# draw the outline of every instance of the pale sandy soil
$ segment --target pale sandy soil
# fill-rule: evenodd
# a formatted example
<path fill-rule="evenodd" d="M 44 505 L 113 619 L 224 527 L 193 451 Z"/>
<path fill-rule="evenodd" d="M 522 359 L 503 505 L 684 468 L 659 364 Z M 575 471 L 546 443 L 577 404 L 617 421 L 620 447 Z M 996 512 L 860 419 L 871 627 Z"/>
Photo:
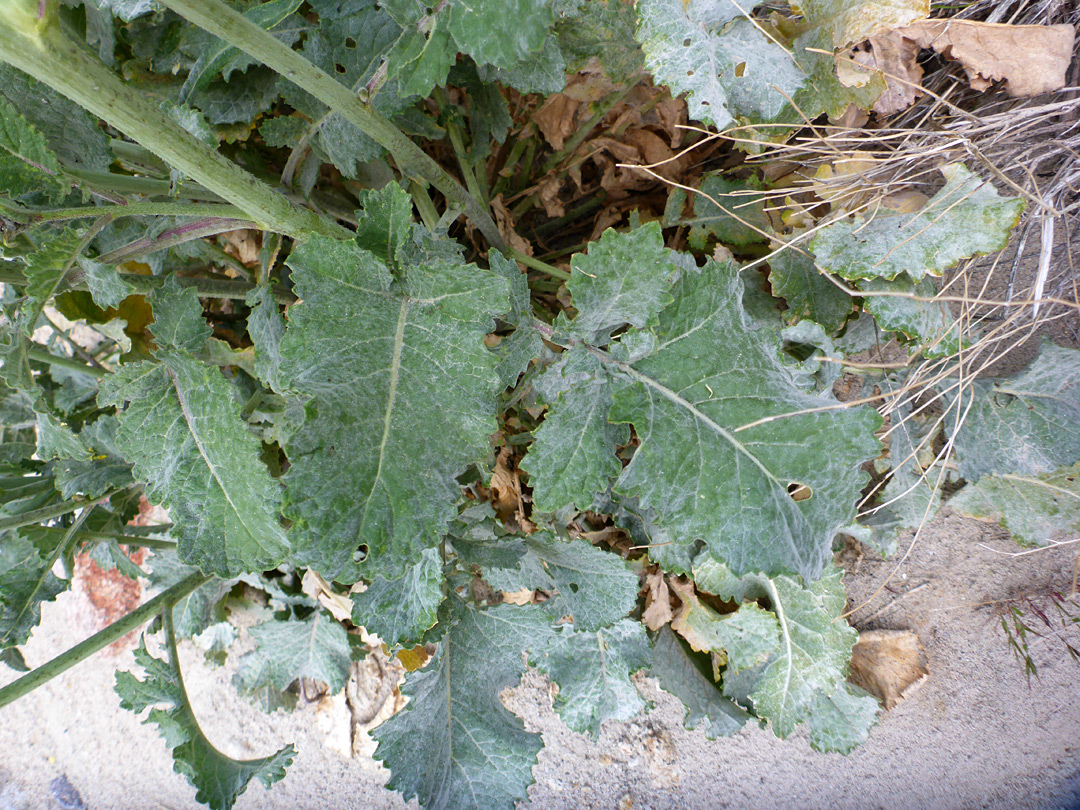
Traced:
<path fill-rule="evenodd" d="M 768 731 L 749 727 L 732 738 L 713 741 L 683 728 L 681 707 L 646 678 L 640 684 L 656 708 L 626 724 L 607 724 L 598 742 L 568 731 L 553 712 L 547 680 L 533 673 L 503 699 L 546 739 L 527 807 L 537 810 L 660 808 L 1080 808 L 1080 669 L 1053 638 L 1034 641 L 1033 650 L 1041 677 L 1029 684 L 1007 648 L 991 608 L 972 605 L 1009 596 L 1020 590 L 1069 589 L 1075 553 L 1065 548 L 1014 559 L 992 552 L 1017 550 L 997 529 L 945 514 L 928 528 L 885 595 L 855 616 L 859 628 L 914 629 L 925 648 L 931 675 L 923 685 L 883 718 L 863 747 L 847 757 L 814 753 L 801 733 L 781 742 Z M 131 666 L 130 644 L 120 652 L 107 651 L 0 712 L 0 810 L 80 807 L 123 810 L 195 808 L 192 789 L 176 773 L 157 732 L 120 708 L 112 688 L 113 670 Z M 285 780 L 268 793 L 257 783 L 240 799 L 237 808 L 398 808 L 406 805 L 382 786 L 387 774 L 370 757 L 373 746 L 361 731 L 355 756 L 349 757 L 349 715 L 342 699 L 307 705 L 293 714 L 264 715 L 236 696 L 229 683 L 234 664 L 217 669 L 204 665 L 200 651 L 185 643 L 182 662 L 198 715 L 211 741 L 233 756 L 261 756 L 292 740 L 301 751 Z M 25 650 L 29 664 L 37 665 L 95 629 L 100 621 L 78 590 L 47 606 L 43 624 Z M 853 605 L 872 592 L 896 564 L 864 558 L 847 580 Z M 74 791 L 49 786 L 65 775 Z M 13 672 L 0 666 L 0 684 L 12 680 Z M 1073 628 L 1070 640 L 1080 647 L 1080 627 Z"/>

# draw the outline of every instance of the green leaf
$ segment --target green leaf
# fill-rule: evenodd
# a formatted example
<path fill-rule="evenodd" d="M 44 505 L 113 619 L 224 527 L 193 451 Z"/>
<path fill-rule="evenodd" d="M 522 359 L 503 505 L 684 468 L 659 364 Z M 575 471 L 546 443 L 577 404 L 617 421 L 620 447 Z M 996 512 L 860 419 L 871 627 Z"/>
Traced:
<path fill-rule="evenodd" d="M 37 453 L 39 458 L 46 461 L 55 458 L 80 460 L 85 461 L 90 459 L 90 452 L 74 433 L 70 427 L 62 423 L 50 414 L 40 412 L 37 416 L 37 430 L 38 434 Z"/>
<path fill-rule="evenodd" d="M 768 720 L 777 736 L 785 739 L 801 721 L 807 720 L 818 693 L 833 695 L 846 678 L 852 647 L 857 639 L 857 632 L 838 617 L 843 612 L 845 601 L 841 570 L 833 568 L 820 579 L 804 587 L 790 577 L 779 577 L 769 582 L 770 601 L 780 628 L 780 645 L 777 655 L 766 668 L 751 695 L 757 715 Z"/>
<path fill-rule="evenodd" d="M 246 429 L 229 383 L 215 370 L 180 351 L 161 351 L 158 364 L 146 362 L 125 366 L 102 383 L 99 405 L 128 405 L 121 415 L 116 445 L 133 466 L 136 477 L 146 483 L 147 497 L 168 507 L 177 526 L 180 559 L 224 578 L 244 572 L 265 570 L 280 564 L 288 552 L 288 543 L 278 520 L 280 489 L 259 460 L 259 443 Z"/>
<path fill-rule="evenodd" d="M 642 623 L 631 619 L 624 619 L 615 625 L 592 632 L 581 632 L 568 625 L 559 627 L 553 640 L 543 646 L 541 653 L 534 649 L 529 661 L 560 686 L 554 707 L 568 727 L 577 732 L 589 734 L 598 740 L 602 723 L 608 720 L 624 721 L 630 719 L 647 707 L 630 678 L 630 674 L 650 666 L 653 660 L 652 651 Z"/>
<path fill-rule="evenodd" d="M 932 359 L 952 355 L 959 351 L 962 341 L 959 321 L 952 313 L 947 302 L 915 299 L 933 299 L 938 293 L 938 286 L 934 279 L 924 278 L 917 284 L 904 275 L 891 280 L 877 278 L 857 281 L 858 290 L 870 294 L 865 297 L 864 309 L 872 314 L 882 330 L 901 333 L 918 344 L 925 358 Z M 881 292 L 902 294 L 900 296 L 872 294 Z"/>
<path fill-rule="evenodd" d="M 95 303 L 102 308 L 119 307 L 123 299 L 136 292 L 135 287 L 129 282 L 123 279 L 115 267 L 97 262 L 81 256 L 76 261 L 82 270 L 88 287 Z"/>
<path fill-rule="evenodd" d="M 173 609 L 174 628 L 178 638 L 193 638 L 225 618 L 225 613 L 221 602 L 231 589 L 233 583 L 219 579 L 211 579 L 178 602 Z M 197 568 L 183 564 L 174 550 L 156 549 L 150 560 L 150 581 L 158 588 L 164 590 L 196 572 Z"/>
<path fill-rule="evenodd" d="M 994 521 L 1007 528 L 1014 538 L 1023 543 L 1042 546 L 1064 539 L 1080 532 L 1080 463 L 1053 472 L 1027 476 L 1010 474 L 984 476 L 974 483 L 970 483 L 948 501 L 949 507 L 965 516 Z"/>
<path fill-rule="evenodd" d="M 55 576 L 51 571 L 54 555 L 44 558 L 37 546 L 16 532 L 10 531 L 0 535 L 0 650 L 24 644 L 41 619 L 41 603 L 53 600 L 68 587 L 70 583 Z"/>
<path fill-rule="evenodd" d="M 523 551 L 512 570 L 493 568 L 484 568 L 484 579 L 496 589 L 509 592 L 527 588 L 555 592 L 543 605 L 556 619 L 571 616 L 577 630 L 593 632 L 619 621 L 627 615 L 635 604 L 638 590 L 638 578 L 618 555 L 596 548 L 584 540 L 562 541 L 545 531 L 539 531 L 522 540 L 510 540 L 511 547 L 518 544 Z"/>
<path fill-rule="evenodd" d="M 653 651 L 653 663 L 649 674 L 658 679 L 661 688 L 678 698 L 686 706 L 685 726 L 689 729 L 701 728 L 709 739 L 733 735 L 750 719 L 748 713 L 723 695 L 712 680 L 707 656 L 697 656 L 669 627 L 663 626 L 657 634 Z"/>
<path fill-rule="evenodd" d="M 529 57 L 508 69 L 502 69 L 487 65 L 477 65 L 478 74 L 483 81 L 512 87 L 523 93 L 534 93 L 546 95 L 563 91 L 566 85 L 567 66 L 563 51 L 560 47 L 561 41 L 550 35 L 545 41 L 540 53 Z M 636 46 L 631 37 L 632 47 Z"/>
<path fill-rule="evenodd" d="M 820 324 L 828 333 L 833 334 L 841 328 L 853 309 L 852 297 L 823 275 L 815 265 L 813 257 L 799 252 L 794 249 L 786 249 L 769 259 L 769 281 L 775 294 L 785 299 L 789 308 L 784 317 L 790 321 L 808 319 Z"/>
<path fill-rule="evenodd" d="M 149 328 L 160 348 L 170 348 L 195 352 L 202 348 L 213 331 L 203 317 L 203 308 L 194 289 L 181 287 L 175 277 L 171 276 L 164 283 L 153 291 L 148 298 L 154 313 L 154 322 Z"/>
<path fill-rule="evenodd" d="M 113 160 L 109 136 L 94 117 L 76 103 L 26 74 L 6 64 L 0 64 L 0 94 L 43 136 L 48 147 L 62 165 L 72 169 L 107 171 Z M 37 183 L 55 183 L 38 174 Z M 61 192 L 67 192 L 68 184 L 62 183 Z"/>
<path fill-rule="evenodd" d="M 380 190 L 364 189 L 357 196 L 364 216 L 358 218 L 355 240 L 359 247 L 375 255 L 381 262 L 392 264 L 408 239 L 412 225 L 412 200 L 408 193 L 395 183 L 390 183 Z"/>
<path fill-rule="evenodd" d="M 681 602 L 679 610 L 671 624 L 672 629 L 680 634 L 695 651 L 722 653 L 726 654 L 728 671 L 733 673 L 763 664 L 776 650 L 781 642 L 775 615 L 751 603 L 742 604 L 735 612 L 721 615 L 699 600 L 692 585 L 673 581 L 673 586 Z"/>
<path fill-rule="evenodd" d="M 1025 476 L 1050 472 L 1080 460 L 1080 351 L 1043 343 L 1038 356 L 1026 370 L 1010 378 L 972 381 L 960 404 L 966 413 L 960 428 L 956 427 L 956 402 L 948 410 L 950 432 L 954 437 L 961 476 L 974 482 L 986 475 L 1010 473 Z M 970 396 L 971 408 L 966 408 Z"/>
<path fill-rule="evenodd" d="M 196 800 L 215 810 L 229 810 L 254 778 L 267 787 L 285 777 L 285 770 L 295 756 L 295 748 L 289 744 L 271 756 L 248 760 L 233 760 L 217 750 L 204 735 L 188 701 L 173 647 L 168 660 L 156 658 L 147 652 L 145 639 L 141 639 L 135 654 L 136 663 L 145 669 L 145 678 L 141 681 L 129 672 L 117 672 L 115 689 L 124 708 L 137 713 L 151 709 L 143 724 L 155 723 L 172 752 L 175 771 L 185 776 L 197 790 Z"/>
<path fill-rule="evenodd" d="M 641 443 L 614 486 L 617 493 L 639 499 L 641 508 L 654 510 L 677 544 L 690 548 L 699 540 L 738 574 L 755 571 L 771 574 L 787 571 L 815 579 L 830 558 L 833 536 L 854 518 L 854 504 L 866 478 L 859 465 L 879 452 L 873 432 L 881 422 L 873 410 L 840 406 L 829 392 L 807 393 L 798 389 L 799 374 L 780 357 L 772 330 L 753 329 L 741 307 L 742 286 L 735 264 L 710 261 L 700 273 L 686 273 L 675 287 L 675 303 L 663 312 L 656 332 L 657 350 L 638 362 L 606 364 L 627 381 L 614 394 L 610 421 L 632 423 Z M 795 501 L 788 491 L 799 484 L 810 488 L 810 498 Z"/>
<path fill-rule="evenodd" d="M 605 491 L 622 470 L 622 465 L 615 453 L 616 447 L 629 441 L 629 432 L 625 425 L 612 424 L 606 420 L 612 404 L 610 382 L 598 359 L 582 348 L 572 348 L 555 364 L 545 371 L 536 384 L 544 393 L 544 398 L 552 407 L 535 434 L 535 441 L 520 466 L 529 474 L 535 509 L 543 514 L 553 512 L 571 504 L 582 510 L 589 508 L 597 493 Z"/>
<path fill-rule="evenodd" d="M 644 55 L 635 38 L 636 16 L 632 5 L 604 0 L 587 0 L 578 12 L 563 18 L 556 25 L 558 46 L 566 60 L 565 68 L 558 73 L 579 72 L 594 59 L 609 79 L 616 84 L 630 83 L 644 70 Z M 559 92 L 564 88 L 560 85 L 554 89 L 537 90 L 532 92 Z M 524 92 L 530 91 L 508 82 Z M 565 84 L 565 75 L 558 78 Z"/>
<path fill-rule="evenodd" d="M 511 68 L 540 51 L 555 20 L 548 0 L 450 0 L 448 12 L 448 29 L 459 49 L 470 56 L 479 64 L 487 63 L 499 68 Z"/>
<path fill-rule="evenodd" d="M 238 123 L 246 125 L 271 106 L 280 93 L 281 82 L 277 73 L 267 67 L 255 66 L 242 73 L 234 73 L 229 81 L 216 79 L 192 95 L 189 101 L 191 105 L 201 111 L 210 125 L 224 125 Z"/>
<path fill-rule="evenodd" d="M 644 49 L 646 66 L 658 82 L 668 85 L 674 94 L 686 93 L 690 118 L 725 129 L 739 119 L 760 123 L 778 120 L 790 107 L 790 101 L 807 80 L 807 76 L 788 52 L 745 17 L 737 4 L 729 1 L 687 2 L 680 0 L 640 0 L 637 5 L 639 20 L 637 38 Z"/>
<path fill-rule="evenodd" d="M 510 310 L 502 319 L 514 326 L 516 330 L 501 341 L 495 350 L 500 359 L 496 372 L 504 386 L 511 387 L 516 385 L 519 377 L 526 369 L 531 361 L 542 356 L 546 352 L 541 336 L 533 326 L 531 310 L 531 297 L 526 274 L 521 271 L 516 262 L 505 258 L 497 251 L 491 250 L 489 254 L 490 269 L 507 280 L 510 292 Z"/>
<path fill-rule="evenodd" d="M 417 95 L 423 97 L 429 95 L 434 87 L 444 85 L 448 74 L 456 59 L 457 48 L 452 42 L 448 26 L 448 14 L 427 14 L 425 5 L 415 0 L 384 0 L 381 5 L 401 28 L 403 33 L 394 44 L 387 57 L 387 77 L 397 80 L 400 94 L 404 96 Z"/>
<path fill-rule="evenodd" d="M 926 274 L 937 276 L 963 258 L 993 252 L 1006 247 L 1009 233 L 1026 206 L 1022 198 L 1003 199 L 992 186 L 960 164 L 952 164 L 941 169 L 946 179 L 946 186 L 931 198 L 919 212 L 911 214 L 877 212 L 868 222 L 860 216 L 832 223 L 818 232 L 810 244 L 819 264 L 827 271 L 848 279 L 894 278 L 905 271 L 914 281 L 921 281 Z"/>
<path fill-rule="evenodd" d="M 354 607 L 352 617 L 354 623 L 377 635 L 392 650 L 402 646 L 412 646 L 420 642 L 424 634 L 436 624 L 438 607 L 444 599 L 442 562 L 437 547 L 423 550 L 420 562 L 407 571 L 402 579 L 392 580 L 376 578 L 364 592 L 352 595 Z"/>
<path fill-rule="evenodd" d="M 525 730 L 522 722 L 505 708 L 498 697 L 502 690 L 516 685 L 524 671 L 522 649 L 543 640 L 550 633 L 549 618 L 539 607 L 502 605 L 484 611 L 453 596 L 449 600 L 448 628 L 428 666 L 410 675 L 401 691 L 410 698 L 406 708 L 372 732 L 379 744 L 374 756 L 392 770 L 388 787 L 401 793 L 406 802 L 415 797 L 424 810 L 512 810 L 516 801 L 524 800 L 542 742 L 539 734 Z"/>
<path fill-rule="evenodd" d="M 25 310 L 31 314 L 23 323 L 24 334 L 29 337 L 36 326 L 36 320 L 48 299 L 54 295 L 59 288 L 68 270 L 74 262 L 80 250 L 82 238 L 78 230 L 70 227 L 62 230 L 50 232 L 44 237 L 36 250 L 23 260 L 26 262 L 23 273 L 27 280 Z"/>
<path fill-rule="evenodd" d="M 249 632 L 256 641 L 258 649 L 243 658 L 242 668 L 254 667 L 262 673 L 262 678 L 282 692 L 299 678 L 309 678 L 326 683 L 332 693 L 336 694 L 343 688 L 348 680 L 352 663 L 346 630 L 322 611 L 317 611 L 307 620 L 269 621 L 250 628 Z"/>
<path fill-rule="evenodd" d="M 281 364 L 280 343 L 285 333 L 285 325 L 272 291 L 268 284 L 262 284 L 248 293 L 246 303 L 252 308 L 247 323 L 248 333 L 252 341 L 255 355 L 255 372 L 258 379 L 274 391 L 280 393 L 284 391 L 280 368 Z"/>
<path fill-rule="evenodd" d="M 623 234 L 609 228 L 602 235 L 599 241 L 591 243 L 587 254 L 577 253 L 571 259 L 572 276 L 567 284 L 579 313 L 569 325 L 567 331 L 572 337 L 601 345 L 609 342 L 611 332 L 627 324 L 641 328 L 655 319 L 656 314 L 671 301 L 670 287 L 680 268 L 672 259 L 673 253 L 665 248 L 659 222 L 652 222 Z"/>
<path fill-rule="evenodd" d="M 816 694 L 810 707 L 807 723 L 810 733 L 810 744 L 816 751 L 848 753 L 867 739 L 870 729 L 876 722 L 880 707 L 876 698 L 859 688 L 845 681 L 831 695 L 820 692 Z"/>
<path fill-rule="evenodd" d="M 220 39 L 195 28 L 189 35 L 185 50 L 195 51 L 199 55 L 179 92 L 178 103 L 185 104 L 193 93 L 204 87 L 219 74 L 227 81 L 232 71 L 243 71 L 256 62 L 252 58 Z M 254 6 L 243 12 L 244 17 L 264 30 L 273 30 L 300 6 L 302 0 L 271 0 Z M 292 45 L 300 36 L 300 30 L 294 30 L 281 37 L 281 32 L 277 33 L 287 44 Z"/>
<path fill-rule="evenodd" d="M 281 346 L 285 384 L 309 398 L 306 424 L 293 436 L 287 448 L 292 465 L 286 476 L 286 509 L 303 541 L 303 563 L 317 568 L 326 578 L 354 581 L 360 572 L 353 557 L 359 546 L 366 545 L 365 575 L 397 579 L 420 560 L 423 549 L 435 546 L 453 518 L 461 495 L 456 477 L 472 463 L 482 463 L 488 452 L 488 436 L 495 432 L 495 394 L 502 388 L 494 371 L 498 358 L 484 347 L 483 336 L 491 327 L 492 315 L 507 310 L 507 282 L 494 273 L 440 258 L 402 261 L 395 281 L 388 266 L 354 244 L 314 237 L 292 252 L 288 262 L 302 302 L 291 309 L 289 327 Z"/>
<path fill-rule="evenodd" d="M 0 192 L 17 199 L 42 191 L 51 202 L 59 202 L 68 190 L 68 184 L 63 181 L 59 162 L 41 134 L 13 107 L 6 100 L 0 99 Z"/>

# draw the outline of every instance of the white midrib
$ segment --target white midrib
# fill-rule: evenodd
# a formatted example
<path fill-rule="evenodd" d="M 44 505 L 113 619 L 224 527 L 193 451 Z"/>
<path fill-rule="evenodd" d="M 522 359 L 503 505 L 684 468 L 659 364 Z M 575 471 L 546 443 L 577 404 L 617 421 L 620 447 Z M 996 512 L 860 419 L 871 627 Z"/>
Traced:
<path fill-rule="evenodd" d="M 694 404 L 657 381 L 641 373 L 628 364 L 614 360 L 605 354 L 599 353 L 605 362 L 613 363 L 622 371 L 633 379 L 654 390 L 666 399 L 690 412 L 697 419 L 731 444 L 734 449 L 747 457 L 770 481 L 786 490 L 787 484 L 776 477 L 769 469 L 726 429 L 697 408 Z"/>
<path fill-rule="evenodd" d="M 383 422 L 383 429 L 378 452 L 378 460 L 376 472 L 364 504 L 364 514 L 361 525 L 360 533 L 362 536 L 372 498 L 380 482 L 391 426 L 400 374 L 401 358 L 404 340 L 404 333 L 410 300 L 404 297 L 400 306 L 393 347 L 387 396 L 387 402 Z"/>
<path fill-rule="evenodd" d="M 786 668 L 784 674 L 783 687 L 781 692 L 785 704 L 787 703 L 793 669 L 793 654 L 791 637 L 782 602 L 774 583 L 771 579 L 766 579 L 767 585 L 782 635 L 785 647 Z"/>
<path fill-rule="evenodd" d="M 257 531 L 248 525 L 246 517 L 249 510 L 238 508 L 232 499 L 230 491 L 218 474 L 217 466 L 212 462 L 195 427 L 194 417 L 191 413 L 175 372 L 170 368 L 166 367 L 175 391 L 190 434 L 201 456 L 233 512 L 237 516 L 247 533 L 256 543 L 260 548 L 264 548 L 259 541 L 261 530 Z"/>

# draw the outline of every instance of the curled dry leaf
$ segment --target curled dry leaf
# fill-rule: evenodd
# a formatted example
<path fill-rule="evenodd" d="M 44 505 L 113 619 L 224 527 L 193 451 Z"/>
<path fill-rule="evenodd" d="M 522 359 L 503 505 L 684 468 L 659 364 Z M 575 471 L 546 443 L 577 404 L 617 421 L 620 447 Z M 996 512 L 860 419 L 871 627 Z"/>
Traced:
<path fill-rule="evenodd" d="M 657 631 L 663 626 L 671 621 L 673 614 L 671 607 L 670 594 L 667 582 L 662 571 L 658 569 L 646 575 L 646 606 L 642 618 L 647 627 L 653 631 Z"/>
<path fill-rule="evenodd" d="M 872 694 L 882 702 L 886 710 L 890 710 L 928 677 L 928 671 L 920 662 L 922 648 L 915 633 L 904 630 L 874 630 L 860 633 L 859 640 L 853 648 L 848 680 Z"/>
<path fill-rule="evenodd" d="M 344 621 L 352 618 L 353 604 L 348 596 L 334 592 L 329 582 L 312 569 L 308 569 L 304 575 L 301 585 L 304 593 L 317 601 L 330 612 L 333 617 L 339 621 Z"/>
<path fill-rule="evenodd" d="M 895 33 L 912 40 L 922 48 L 932 48 L 943 56 L 961 61 L 973 89 L 986 90 L 993 81 L 1004 80 L 1007 94 L 1016 97 L 1031 96 L 1063 88 L 1066 83 L 1066 72 L 1070 63 L 1075 32 L 1072 25 L 1008 25 L 962 20 L 926 20 L 898 29 Z"/>
<path fill-rule="evenodd" d="M 514 218 L 503 200 L 503 195 L 500 193 L 491 199 L 490 203 L 499 231 L 510 247 L 529 256 L 533 255 L 533 245 L 516 231 Z"/>

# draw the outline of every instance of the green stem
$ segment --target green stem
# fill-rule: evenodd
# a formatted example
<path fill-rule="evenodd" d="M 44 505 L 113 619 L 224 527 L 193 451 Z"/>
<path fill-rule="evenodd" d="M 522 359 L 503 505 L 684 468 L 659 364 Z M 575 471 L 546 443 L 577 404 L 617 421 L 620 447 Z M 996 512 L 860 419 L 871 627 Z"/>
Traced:
<path fill-rule="evenodd" d="M 95 258 L 99 262 L 112 265 L 121 264 L 132 259 L 218 234 L 252 227 L 256 224 L 247 220 L 223 219 L 198 220 L 166 231 L 153 237 L 142 238 Z"/>
<path fill-rule="evenodd" d="M 607 202 L 608 194 L 602 189 L 594 194 L 588 201 L 568 211 L 565 215 L 541 224 L 535 228 L 536 235 L 543 236 L 577 220 Z"/>
<path fill-rule="evenodd" d="M 409 192 L 424 224 L 429 230 L 433 231 L 437 229 L 439 218 L 438 213 L 424 185 L 418 181 L 412 180 L 409 184 Z"/>
<path fill-rule="evenodd" d="M 125 636 L 150 620 L 160 612 L 169 612 L 173 606 L 211 578 L 201 573 L 194 573 L 107 627 L 6 686 L 0 689 L 0 708 L 25 695 L 93 655 L 100 650 Z"/>
<path fill-rule="evenodd" d="M 360 99 L 351 89 L 323 71 L 302 55 L 219 0 L 162 0 L 162 4 L 191 22 L 262 62 L 330 107 L 390 152 L 402 173 L 411 178 L 425 180 L 444 194 L 451 202 L 461 206 L 493 247 L 503 250 L 505 245 L 492 217 L 458 182 L 389 121 Z"/>
<path fill-rule="evenodd" d="M 79 533 L 84 540 L 114 540 L 123 545 L 155 549 L 176 549 L 175 541 L 111 532 L 85 530 Z M 69 531 L 61 527 L 37 527 L 34 532 L 49 534 L 56 534 Z"/>
<path fill-rule="evenodd" d="M 139 202 L 126 205 L 112 205 L 88 206 L 42 211 L 25 211 L 29 223 L 69 220 L 110 215 L 115 219 L 136 216 L 167 216 L 230 219 L 244 219 L 244 212 L 235 206 L 227 204 L 168 202 Z M 255 223 L 248 223 L 247 227 L 251 227 Z"/>
<path fill-rule="evenodd" d="M 32 346 L 27 349 L 27 355 L 29 359 L 86 374 L 101 379 L 107 376 L 107 370 L 83 363 L 73 358 L 53 354 L 44 349 Z"/>
<path fill-rule="evenodd" d="M 277 231 L 300 240 L 315 232 L 338 238 L 350 238 L 346 229 L 296 205 L 184 129 L 135 88 L 125 84 L 113 71 L 62 32 L 57 17 L 57 2 L 46 6 L 37 0 L 1 0 L 0 5 L 0 58 L 71 99 L 245 212 L 265 230 Z"/>
<path fill-rule="evenodd" d="M 226 279 L 188 278 L 176 277 L 181 287 L 191 287 L 195 289 L 199 297 L 241 300 L 257 285 L 250 282 Z M 128 273 L 118 273 L 119 278 L 130 284 L 138 294 L 148 294 L 166 282 L 166 276 L 150 276 Z M 20 287 L 26 285 L 27 281 L 20 271 L 0 268 L 0 283 L 9 284 Z M 77 270 L 70 273 L 65 283 L 67 289 L 88 290 L 82 271 Z M 278 303 L 291 304 L 296 302 L 296 296 L 285 288 L 273 286 L 273 296 Z"/>
<path fill-rule="evenodd" d="M 101 189 L 122 194 L 139 194 L 147 196 L 172 196 L 179 199 L 186 199 L 205 202 L 222 202 L 220 196 L 194 183 L 182 183 L 174 189 L 170 181 L 146 177 L 126 175 L 117 173 L 65 168 L 66 173 L 93 188 Z"/>
<path fill-rule="evenodd" d="M 559 268 L 546 263 L 511 248 L 508 252 L 511 257 L 525 265 L 533 269 L 555 278 L 563 280 L 568 280 L 572 277 L 570 273 Z"/>
<path fill-rule="evenodd" d="M 508 155 L 502 169 L 500 171 L 492 192 L 492 198 L 505 191 L 510 182 L 519 161 L 528 144 L 532 139 L 531 137 L 527 138 L 522 137 L 517 140 Z"/>
<path fill-rule="evenodd" d="M 115 495 L 117 491 L 110 491 L 104 495 L 91 501 L 78 498 L 66 500 L 50 506 L 27 512 L 8 518 L 0 519 L 0 531 L 4 531 L 38 523 L 43 521 L 57 518 L 94 503 L 100 503 Z"/>

